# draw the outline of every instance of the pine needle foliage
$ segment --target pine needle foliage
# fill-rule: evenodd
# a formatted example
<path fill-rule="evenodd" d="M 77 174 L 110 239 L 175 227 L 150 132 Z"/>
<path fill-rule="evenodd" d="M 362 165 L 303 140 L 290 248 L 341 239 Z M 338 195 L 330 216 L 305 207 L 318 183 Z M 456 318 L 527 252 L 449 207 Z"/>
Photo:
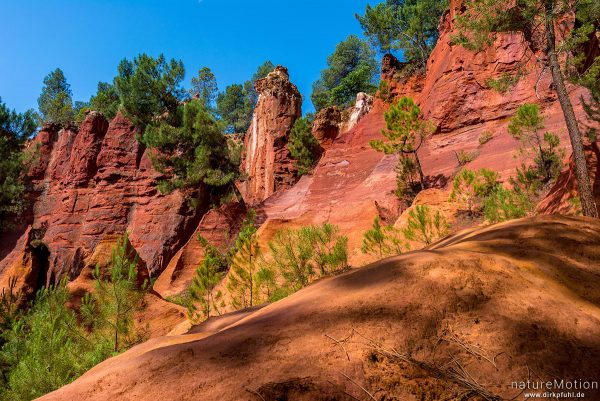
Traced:
<path fill-rule="evenodd" d="M 102 272 L 98 264 L 94 273 L 95 282 L 94 293 L 86 295 L 83 300 L 81 311 L 84 320 L 98 338 L 98 342 L 105 342 L 109 343 L 114 353 L 120 352 L 141 341 L 143 336 L 134 328 L 134 319 L 135 313 L 141 310 L 147 283 L 138 284 L 138 272 L 139 258 L 131 245 L 127 234 L 125 234 L 112 251 L 111 260 L 106 271 Z"/>
<path fill-rule="evenodd" d="M 374 255 L 381 259 L 388 256 L 401 254 L 405 250 L 409 249 L 409 246 L 403 238 L 401 231 L 393 226 L 382 226 L 380 216 L 375 216 L 372 228 L 363 234 L 363 241 L 361 249 L 362 253 Z"/>
<path fill-rule="evenodd" d="M 448 225 L 444 216 L 440 211 L 433 212 L 429 206 L 425 205 L 416 205 L 415 208 L 409 211 L 408 218 L 403 231 L 405 238 L 412 241 L 417 241 L 429 245 L 448 234 Z"/>

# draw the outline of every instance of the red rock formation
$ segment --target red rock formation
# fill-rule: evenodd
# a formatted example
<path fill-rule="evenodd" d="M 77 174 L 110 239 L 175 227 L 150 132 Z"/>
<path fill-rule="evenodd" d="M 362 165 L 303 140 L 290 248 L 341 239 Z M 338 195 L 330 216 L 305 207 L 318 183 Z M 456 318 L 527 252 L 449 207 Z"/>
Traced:
<path fill-rule="evenodd" d="M 315 117 L 312 128 L 312 133 L 323 149 L 327 149 L 339 135 L 342 121 L 342 114 L 336 105 L 322 109 L 318 112 Z"/>
<path fill-rule="evenodd" d="M 241 203 L 235 201 L 213 209 L 204 215 L 194 234 L 190 237 L 188 241 L 175 255 L 155 283 L 154 288 L 161 296 L 165 297 L 181 293 L 187 289 L 197 269 L 204 257 L 204 250 L 198 240 L 198 236 L 205 238 L 210 244 L 217 247 L 223 252 L 227 251 L 229 247 L 235 240 L 246 214 L 246 207 Z"/>
<path fill-rule="evenodd" d="M 498 171 L 503 178 L 508 178 L 523 159 L 515 156 L 519 143 L 508 134 L 508 120 L 520 105 L 527 102 L 539 104 L 545 119 L 546 129 L 560 135 L 562 146 L 569 150 L 570 145 L 563 115 L 553 90 L 550 73 L 537 63 L 536 57 L 527 57 L 532 51 L 520 33 L 500 34 L 491 47 L 481 53 L 474 53 L 462 47 L 450 44 L 455 33 L 455 20 L 459 7 L 459 1 L 453 1 L 451 9 L 443 18 L 440 38 L 428 62 L 426 74 L 401 79 L 397 73 L 402 64 L 390 56 L 385 57 L 381 77 L 389 81 L 392 94 L 396 97 L 409 96 L 419 104 L 425 118 L 430 119 L 438 129 L 425 143 L 418 153 L 427 179 L 434 186 L 443 188 L 459 168 L 454 152 L 461 150 L 478 152 L 479 156 L 466 166 L 471 169 L 488 168 Z M 363 232 L 369 229 L 376 214 L 400 213 L 400 207 L 393 193 L 395 186 L 395 156 L 386 156 L 371 149 L 368 141 L 381 138 L 380 130 L 384 127 L 383 114 L 389 107 L 377 98 L 371 111 L 349 131 L 342 133 L 324 154 L 312 175 L 303 177 L 295 187 L 266 201 L 262 207 L 267 219 L 263 232 L 267 239 L 277 230 L 285 227 L 328 222 L 339 225 L 343 234 L 349 235 L 350 261 L 357 266 L 365 261 L 360 249 Z M 508 92 L 500 93 L 487 86 L 488 79 L 499 79 L 503 73 L 515 74 L 519 69 L 522 73 L 519 81 Z M 582 88 L 570 85 L 568 89 L 576 112 L 583 127 L 590 124 L 581 106 L 580 97 L 587 92 Z M 478 138 L 486 131 L 494 135 L 490 142 L 480 145 Z"/>
<path fill-rule="evenodd" d="M 555 184 L 550 190 L 546 198 L 541 201 L 537 209 L 538 213 L 545 214 L 559 213 L 568 214 L 577 212 L 577 205 L 572 203 L 572 200 L 578 197 L 577 180 L 574 169 L 575 168 L 572 156 L 571 156 L 568 166 L 559 176 Z M 600 206 L 600 142 L 595 142 L 584 147 L 587 159 L 588 171 L 590 175 L 590 179 L 597 206 Z"/>
<path fill-rule="evenodd" d="M 288 72 L 286 68 L 278 66 L 274 71 L 254 84 L 259 96 L 254 113 L 252 123 L 245 137 L 242 165 L 243 172 L 247 174 L 247 179 L 239 184 L 245 202 L 251 205 L 261 202 L 280 190 L 291 187 L 296 181 L 297 172 L 287 147 L 287 139 L 295 121 L 301 114 L 301 107 L 302 99 L 297 87 L 290 82 Z"/>
<path fill-rule="evenodd" d="M 45 232 L 39 240 L 45 244 L 49 251 L 46 275 L 42 280 L 42 284 L 54 282 L 65 276 L 74 279 L 88 265 L 97 245 L 108 238 L 114 238 L 128 231 L 130 239 L 150 273 L 156 275 L 166 266 L 169 260 L 186 241 L 198 222 L 200 211 L 189 209 L 185 195 L 178 192 L 163 196 L 155 188 L 156 180 L 161 177 L 152 167 L 143 147 L 136 139 L 137 131 L 129 121 L 119 114 L 109 124 L 100 113 L 90 112 L 78 130 L 70 128 L 56 132 L 55 127 L 45 126 L 32 143 L 39 148 L 39 158 L 30 171 L 33 191 L 33 207 L 31 220 L 34 228 Z M 0 275 L 5 279 L 7 269 L 26 256 L 25 251 L 16 251 L 0 261 Z M 21 249 L 30 245 L 26 232 L 19 241 Z"/>

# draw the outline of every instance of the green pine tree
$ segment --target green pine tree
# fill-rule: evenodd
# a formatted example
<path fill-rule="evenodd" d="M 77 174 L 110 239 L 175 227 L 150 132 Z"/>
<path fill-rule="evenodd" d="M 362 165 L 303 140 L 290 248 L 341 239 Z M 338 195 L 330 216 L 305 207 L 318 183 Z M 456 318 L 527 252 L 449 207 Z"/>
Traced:
<path fill-rule="evenodd" d="M 130 243 L 126 233 L 112 251 L 111 260 L 104 273 L 97 264 L 94 275 L 95 281 L 94 292 L 85 297 L 81 308 L 81 312 L 84 319 L 96 334 L 100 337 L 100 341 L 109 343 L 113 352 L 119 352 L 140 341 L 141 333 L 134 328 L 134 316 L 142 307 L 142 303 L 147 283 L 138 283 L 138 272 L 139 258 Z"/>
<path fill-rule="evenodd" d="M 448 229 L 448 225 L 445 218 L 440 211 L 433 212 L 427 205 L 417 205 L 415 208 L 409 211 L 407 222 L 403 230 L 404 235 L 408 240 L 421 242 L 428 246 L 435 241 L 447 235 Z"/>
<path fill-rule="evenodd" d="M 75 113 L 73 105 L 71 90 L 62 70 L 57 68 L 44 78 L 42 92 L 38 100 L 39 111 L 43 122 L 57 123 L 65 126 L 73 122 L 75 117 Z"/>
<path fill-rule="evenodd" d="M 223 272 L 227 266 L 227 262 L 225 257 L 216 247 L 212 245 L 204 238 L 200 236 L 198 238 L 204 250 L 204 258 L 200 265 L 197 269 L 188 290 L 190 301 L 188 305 L 188 318 L 192 321 L 197 321 L 201 318 L 208 319 L 213 311 L 220 315 L 220 302 L 223 294 L 220 291 L 215 293 L 215 288 L 221 281 L 223 277 Z M 196 304 L 200 305 L 200 317 Z"/>
<path fill-rule="evenodd" d="M 369 142 L 371 147 L 386 154 L 397 154 L 401 159 L 407 155 L 414 159 L 415 164 L 419 177 L 421 189 L 425 189 L 425 181 L 423 172 L 419 157 L 417 153 L 427 137 L 432 133 L 433 129 L 430 123 L 422 119 L 420 108 L 415 104 L 413 100 L 407 97 L 403 97 L 384 114 L 384 118 L 386 122 L 386 129 L 382 130 L 382 134 L 387 140 L 373 140 Z"/>

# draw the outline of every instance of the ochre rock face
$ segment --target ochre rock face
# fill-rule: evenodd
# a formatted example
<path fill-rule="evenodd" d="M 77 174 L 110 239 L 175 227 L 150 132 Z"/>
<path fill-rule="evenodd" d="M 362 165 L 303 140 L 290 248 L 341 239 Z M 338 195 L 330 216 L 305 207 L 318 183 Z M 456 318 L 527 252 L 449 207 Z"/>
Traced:
<path fill-rule="evenodd" d="M 545 130 L 556 133 L 561 139 L 561 146 L 570 151 L 570 145 L 562 111 L 552 87 L 552 80 L 548 70 L 537 64 L 536 57 L 530 57 L 531 49 L 520 33 L 499 34 L 497 40 L 485 51 L 474 53 L 460 46 L 451 44 L 451 37 L 457 33 L 455 22 L 460 2 L 455 1 L 441 22 L 440 38 L 428 62 L 425 74 L 402 78 L 397 73 L 402 65 L 390 55 L 385 58 L 382 70 L 382 79 L 389 81 L 390 89 L 395 101 L 404 95 L 413 98 L 420 107 L 424 118 L 430 120 L 437 129 L 418 151 L 427 182 L 433 187 L 446 190 L 454 174 L 462 168 L 458 163 L 456 153 L 462 150 L 478 155 L 465 168 L 476 170 L 485 167 L 499 172 L 501 179 L 506 180 L 525 159 L 516 154 L 520 143 L 508 133 L 509 120 L 523 103 L 537 103 L 545 120 Z M 263 233 L 269 239 L 277 229 L 310 224 L 318 224 L 327 221 L 340 227 L 341 233 L 349 237 L 350 262 L 356 266 L 366 262 L 360 250 L 363 233 L 372 226 L 374 215 L 388 216 L 388 224 L 393 223 L 403 208 L 394 195 L 396 157 L 384 155 L 370 148 L 369 141 L 383 138 L 380 131 L 385 125 L 383 114 L 390 106 L 377 97 L 370 112 L 351 129 L 343 130 L 326 151 L 311 175 L 304 176 L 295 187 L 269 199 L 262 205 L 262 211 L 267 218 Z M 582 107 L 580 98 L 588 93 L 581 87 L 567 85 L 576 114 L 583 129 L 591 125 Z M 489 87 L 489 79 L 500 79 L 504 73 L 512 75 L 521 71 L 517 84 L 502 93 Z M 492 139 L 482 145 L 478 142 L 483 133 L 492 134 Z M 543 59 L 544 55 L 536 52 L 538 58 Z"/>
<path fill-rule="evenodd" d="M 251 205 L 260 203 L 278 191 L 292 186 L 297 181 L 297 172 L 287 146 L 288 137 L 295 121 L 301 114 L 302 99 L 297 87 L 290 82 L 288 73 L 286 68 L 279 66 L 266 77 L 256 82 L 255 87 L 259 95 L 258 101 L 254 111 L 252 123 L 245 137 L 244 144 L 244 151 L 241 168 L 248 178 L 238 185 L 245 201 Z"/>
<path fill-rule="evenodd" d="M 226 252 L 235 240 L 246 215 L 246 207 L 241 203 L 234 201 L 217 208 L 211 209 L 202 218 L 195 232 L 176 254 L 154 284 L 154 290 L 164 297 L 175 295 L 186 290 L 194 276 L 196 270 L 204 258 L 204 250 L 198 239 L 199 235 L 207 240 L 211 245 L 216 247 L 222 252 Z"/>
<path fill-rule="evenodd" d="M 572 155 L 566 168 L 558 177 L 555 184 L 550 190 L 546 198 L 542 200 L 538 206 L 537 211 L 542 214 L 564 213 L 566 214 L 576 212 L 580 209 L 580 205 L 571 203 L 578 196 L 577 183 L 574 161 Z M 600 207 L 600 142 L 594 142 L 584 146 L 587 161 L 588 171 L 597 207 Z"/>
<path fill-rule="evenodd" d="M 40 284 L 55 283 L 64 276 L 74 280 L 87 265 L 97 245 L 107 238 L 129 232 L 131 241 L 150 274 L 157 275 L 193 231 L 199 219 L 199 212 L 188 207 L 186 196 L 178 192 L 163 196 L 156 189 L 156 180 L 161 177 L 152 167 L 144 148 L 136 139 L 137 131 L 127 119 L 119 114 L 109 123 L 100 113 L 90 112 L 78 129 L 64 129 L 59 132 L 53 126 L 45 126 L 32 143 L 40 154 L 30 171 L 33 204 L 30 221 L 34 229 L 43 234 L 39 240 L 47 246 L 49 253 Z M 0 262 L 0 273 L 5 279 L 7 268 L 27 256 L 17 248 Z M 18 241 L 22 249 L 28 248 L 27 230 Z"/>
<path fill-rule="evenodd" d="M 333 106 L 322 109 L 318 112 L 315 117 L 312 128 L 312 133 L 323 149 L 329 148 L 340 132 L 340 128 L 342 121 L 342 114 L 337 106 Z"/>

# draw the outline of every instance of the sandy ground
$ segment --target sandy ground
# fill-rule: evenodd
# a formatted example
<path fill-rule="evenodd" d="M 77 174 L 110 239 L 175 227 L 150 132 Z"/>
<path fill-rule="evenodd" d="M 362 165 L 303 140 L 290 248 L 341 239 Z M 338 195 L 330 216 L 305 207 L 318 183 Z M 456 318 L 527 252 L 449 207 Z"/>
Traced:
<path fill-rule="evenodd" d="M 559 379 L 600 380 L 600 221 L 573 217 L 543 216 L 460 232 L 425 249 L 387 259 L 336 277 L 324 279 L 281 301 L 259 309 L 228 315 L 193 328 L 188 334 L 155 338 L 95 367 L 78 380 L 41 399 L 46 400 L 163 400 L 432 400 L 507 399 L 523 399 L 524 393 L 510 385 L 515 381 Z M 600 400 L 599 392 L 587 394 L 585 400 Z"/>

